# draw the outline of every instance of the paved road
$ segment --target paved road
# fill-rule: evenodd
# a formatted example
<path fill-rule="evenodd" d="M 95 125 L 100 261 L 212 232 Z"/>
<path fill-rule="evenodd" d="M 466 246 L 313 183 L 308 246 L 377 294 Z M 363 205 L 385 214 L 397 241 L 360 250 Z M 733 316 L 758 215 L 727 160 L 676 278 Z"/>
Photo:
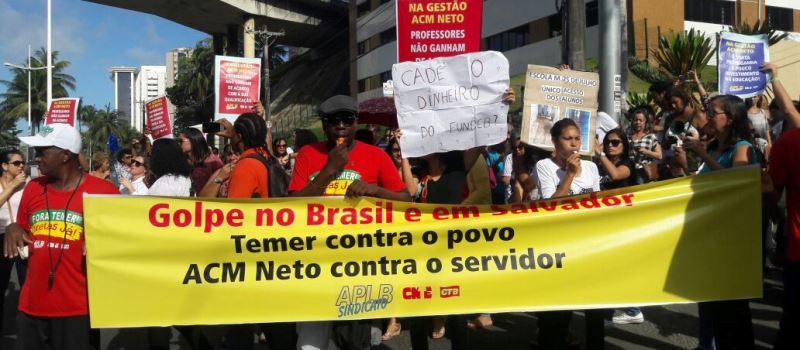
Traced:
<path fill-rule="evenodd" d="M 606 330 L 606 349 L 694 349 L 698 344 L 696 336 L 697 308 L 695 304 L 683 304 L 680 305 L 655 306 L 642 308 L 647 322 L 636 325 L 613 325 L 609 323 Z M 511 350 L 526 350 L 535 349 L 536 323 L 535 315 L 526 313 L 512 313 L 494 316 L 495 325 L 489 329 L 471 333 L 470 342 L 472 349 Z M 764 298 L 751 302 L 757 349 L 770 349 L 776 335 L 781 311 L 780 306 L 782 287 L 778 274 L 772 273 L 766 276 Z M 147 341 L 142 330 L 101 330 L 102 349 L 147 350 Z M 3 337 L 0 343 L 0 349 L 13 349 L 15 338 L 13 321 L 18 294 L 18 286 L 15 279 L 5 297 L 5 311 Z M 383 344 L 377 349 L 410 349 L 410 341 L 408 332 L 404 330 L 401 335 Z M 583 332 L 583 313 L 576 313 L 573 318 L 572 333 L 580 337 Z M 173 330 L 171 349 L 191 349 Z M 450 348 L 449 340 L 445 339 L 430 340 L 431 349 L 445 350 Z M 258 345 L 257 349 L 268 349 L 263 345 Z"/>

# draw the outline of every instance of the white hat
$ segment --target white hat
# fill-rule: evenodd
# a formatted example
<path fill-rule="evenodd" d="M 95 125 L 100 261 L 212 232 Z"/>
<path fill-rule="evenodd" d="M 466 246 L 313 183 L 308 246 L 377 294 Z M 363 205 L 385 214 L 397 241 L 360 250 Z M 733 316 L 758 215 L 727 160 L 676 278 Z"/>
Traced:
<path fill-rule="evenodd" d="M 80 134 L 77 129 L 68 124 L 50 124 L 41 127 L 38 135 L 31 136 L 19 137 L 20 141 L 32 147 L 47 147 L 54 146 L 71 152 L 75 154 L 80 153 L 82 144 Z"/>

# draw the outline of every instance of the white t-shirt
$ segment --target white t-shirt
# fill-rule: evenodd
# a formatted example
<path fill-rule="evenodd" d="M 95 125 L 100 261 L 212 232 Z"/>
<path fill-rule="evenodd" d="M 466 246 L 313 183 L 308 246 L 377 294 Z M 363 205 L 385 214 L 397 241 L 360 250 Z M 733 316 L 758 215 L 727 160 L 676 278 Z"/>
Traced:
<path fill-rule="evenodd" d="M 8 201 L 3 203 L 0 206 L 0 234 L 4 233 L 7 226 L 12 223 L 16 221 L 16 217 L 21 199 L 23 191 L 23 189 L 20 189 L 11 196 Z M 0 184 L 0 193 L 4 190 Z M 11 213 L 9 210 L 9 203 L 11 206 Z M 26 183 L 31 180 L 27 179 Z"/>
<path fill-rule="evenodd" d="M 502 175 L 504 177 L 512 177 L 513 175 L 513 154 L 508 154 L 505 158 L 504 163 L 504 167 Z"/>
<path fill-rule="evenodd" d="M 134 193 L 128 193 L 128 189 L 124 185 L 120 185 L 119 189 L 121 194 L 140 195 L 148 195 L 149 191 L 144 181 L 144 176 L 132 181 L 131 184 L 134 189 Z"/>
<path fill-rule="evenodd" d="M 188 197 L 191 193 L 191 179 L 185 176 L 165 175 L 156 180 L 146 193 L 149 195 L 183 197 Z"/>
<path fill-rule="evenodd" d="M 539 191 L 539 197 L 543 199 L 551 198 L 556 191 L 566 172 L 558 167 L 550 157 L 539 161 L 536 165 L 537 181 L 537 187 Z M 600 178 L 597 166 L 593 162 L 581 160 L 581 171 L 580 176 L 575 177 L 572 181 L 568 195 L 575 195 L 593 192 L 600 190 Z"/>

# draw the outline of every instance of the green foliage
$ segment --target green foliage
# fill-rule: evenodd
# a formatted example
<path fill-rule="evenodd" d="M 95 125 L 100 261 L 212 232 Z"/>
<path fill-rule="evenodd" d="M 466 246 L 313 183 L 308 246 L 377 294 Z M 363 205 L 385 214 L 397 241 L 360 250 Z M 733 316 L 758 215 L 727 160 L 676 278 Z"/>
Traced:
<path fill-rule="evenodd" d="M 11 68 L 12 76 L 11 80 L 0 80 L 0 84 L 5 85 L 6 91 L 0 95 L 0 118 L 14 120 L 27 117 L 28 103 L 28 71 L 23 69 Z M 46 69 L 30 71 L 31 77 L 31 116 L 34 128 L 38 130 L 38 125 L 42 123 L 47 107 L 47 76 Z M 53 98 L 68 97 L 68 90 L 74 90 L 76 85 L 75 78 L 65 72 L 70 65 L 69 61 L 58 61 L 58 52 L 54 51 L 52 57 L 54 68 L 52 69 L 53 75 L 53 84 L 52 88 Z M 31 67 L 45 67 L 47 60 L 46 50 L 42 48 L 34 53 L 31 59 Z M 27 58 L 19 65 L 27 67 Z M 10 130 L 5 127 L 1 130 Z"/>
<path fill-rule="evenodd" d="M 651 67 L 646 60 L 638 60 L 635 56 L 631 56 L 628 60 L 628 66 L 630 71 L 633 75 L 646 82 L 652 84 L 661 81 L 666 81 L 667 78 L 660 72 L 655 68 Z"/>
<path fill-rule="evenodd" d="M 166 90 L 170 102 L 176 107 L 176 114 L 174 120 L 174 130 L 179 131 L 189 126 L 208 121 L 213 117 L 214 97 L 214 54 L 211 44 L 211 40 L 207 38 L 197 43 L 191 55 L 180 61 L 179 73 L 174 86 Z"/>
<path fill-rule="evenodd" d="M 659 47 L 653 50 L 653 55 L 658 67 L 658 71 L 669 81 L 673 81 L 677 80 L 679 76 L 684 75 L 690 71 L 700 71 L 704 69 L 713 56 L 716 46 L 713 40 L 705 36 L 702 32 L 693 29 L 679 33 L 670 32 L 668 35 L 659 37 Z"/>
<path fill-rule="evenodd" d="M 81 106 L 79 112 L 82 129 L 83 151 L 87 156 L 98 151 L 108 151 L 106 144 L 110 135 L 113 134 L 118 138 L 120 147 L 130 147 L 130 141 L 137 136 L 137 131 L 130 126 L 121 113 L 111 108 L 109 103 L 104 108 L 100 109 L 92 105 Z"/>
<path fill-rule="evenodd" d="M 769 21 L 760 22 L 758 19 L 752 27 L 746 22 L 745 22 L 739 26 L 730 26 L 727 31 L 747 35 L 767 34 L 768 38 L 768 44 L 771 46 L 780 41 L 788 37 L 789 33 L 783 32 L 785 33 L 780 34 L 772 27 Z"/>
<path fill-rule="evenodd" d="M 629 106 L 629 109 L 633 109 L 645 107 L 655 111 L 655 106 L 651 102 L 651 100 L 647 93 L 642 93 L 628 92 L 627 97 L 627 102 Z"/>

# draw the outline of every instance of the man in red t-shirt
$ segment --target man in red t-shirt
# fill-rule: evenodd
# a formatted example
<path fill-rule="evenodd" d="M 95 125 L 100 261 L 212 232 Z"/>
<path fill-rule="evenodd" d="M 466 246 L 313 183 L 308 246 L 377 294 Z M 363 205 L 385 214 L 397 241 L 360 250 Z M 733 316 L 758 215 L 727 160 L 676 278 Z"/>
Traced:
<path fill-rule="evenodd" d="M 353 140 L 357 122 L 357 105 L 355 100 L 348 96 L 338 95 L 328 99 L 319 106 L 319 111 L 327 137 L 327 141 L 302 147 L 297 156 L 289 188 L 290 196 L 298 197 L 321 196 L 345 196 L 350 197 L 369 196 L 398 201 L 411 201 L 405 186 L 387 153 L 377 147 Z M 297 324 L 298 341 L 297 348 L 303 350 L 326 350 L 332 329 L 332 322 L 303 322 Z M 369 344 L 354 344 L 355 347 L 369 347 Z"/>
<path fill-rule="evenodd" d="M 41 128 L 41 135 L 19 138 L 23 142 L 35 148 L 35 159 L 43 176 L 31 181 L 24 190 L 21 200 L 16 222 L 6 228 L 4 253 L 6 257 L 27 256 L 29 260 L 26 281 L 22 288 L 19 299 L 19 314 L 17 320 L 17 349 L 90 349 L 86 274 L 84 256 L 85 250 L 83 224 L 83 194 L 119 194 L 117 188 L 111 183 L 88 175 L 81 169 L 78 158 L 81 147 L 80 133 L 73 127 L 66 124 L 52 124 Z"/>
<path fill-rule="evenodd" d="M 784 265 L 784 300 L 783 311 L 777 343 L 774 349 L 800 349 L 800 297 L 800 165 L 796 153 L 800 148 L 800 129 L 796 128 L 782 134 L 773 145 L 770 155 L 769 172 L 775 190 L 779 195 L 785 188 L 786 194 L 787 218 L 786 232 L 787 246 L 787 260 Z"/>

